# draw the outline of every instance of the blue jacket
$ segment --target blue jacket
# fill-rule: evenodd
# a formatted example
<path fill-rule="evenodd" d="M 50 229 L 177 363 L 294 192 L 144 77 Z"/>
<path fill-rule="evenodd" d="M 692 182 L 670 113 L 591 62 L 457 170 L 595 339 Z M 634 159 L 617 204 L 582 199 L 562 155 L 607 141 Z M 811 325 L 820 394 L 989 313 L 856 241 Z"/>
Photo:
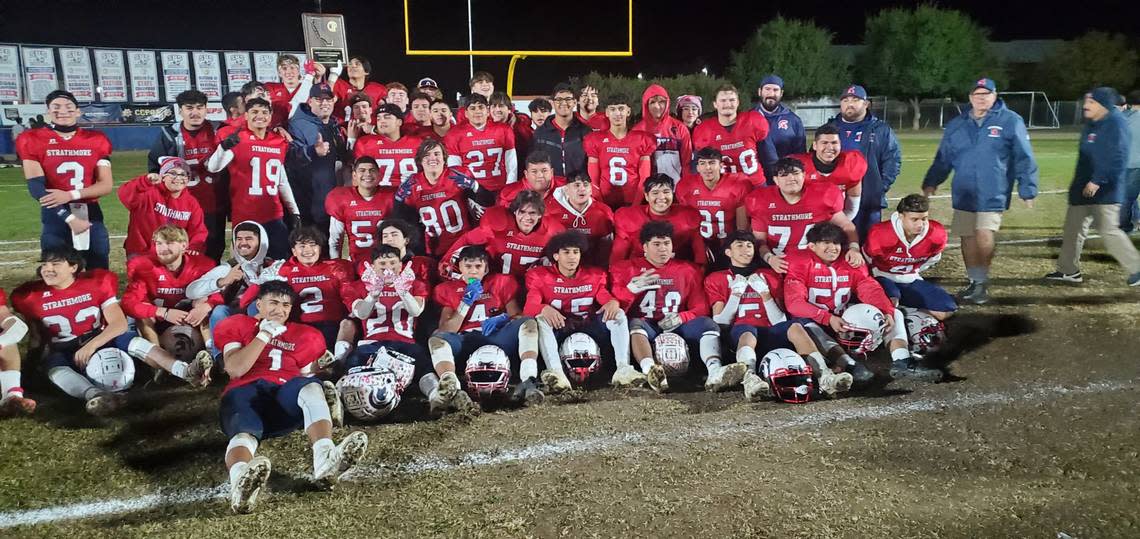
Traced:
<path fill-rule="evenodd" d="M 851 123 L 845 121 L 838 115 L 830 120 L 840 130 L 841 149 L 845 151 L 856 150 L 863 154 L 868 164 L 863 180 L 860 210 L 878 210 L 887 207 L 886 194 L 899 175 L 901 168 L 901 151 L 898 141 L 889 125 L 876 117 L 869 114 L 860 122 Z"/>
<path fill-rule="evenodd" d="M 806 136 L 802 121 L 794 112 L 781 103 L 777 107 L 775 111 L 769 112 L 764 109 L 762 105 L 758 104 L 755 110 L 761 113 L 769 122 L 769 132 L 767 140 L 771 141 L 778 159 L 791 155 L 805 152 L 806 146 Z"/>
<path fill-rule="evenodd" d="M 289 148 L 287 159 L 287 169 L 289 180 L 300 205 L 304 206 L 308 201 L 309 217 L 318 224 L 327 224 L 329 219 L 324 208 L 324 201 L 328 194 L 337 184 L 335 164 L 344 144 L 340 137 L 338 128 L 333 117 L 323 124 L 311 111 L 308 104 L 301 104 L 288 123 L 288 131 L 293 138 Z M 315 147 L 318 134 L 331 145 L 329 153 L 322 157 L 316 154 Z"/>
<path fill-rule="evenodd" d="M 1123 199 L 1123 188 L 1131 140 L 1131 136 L 1125 117 L 1114 108 L 1106 117 L 1099 121 L 1086 123 L 1081 134 L 1078 159 L 1074 176 L 1069 192 L 1069 205 L 1112 204 L 1121 204 Z M 1093 198 L 1087 198 L 1081 193 L 1089 181 L 1101 186 Z"/>
<path fill-rule="evenodd" d="M 953 169 L 952 194 L 952 205 L 955 209 L 971 212 L 1002 212 L 1010 207 L 1013 184 L 1017 183 L 1019 197 L 1026 200 L 1034 199 L 1038 193 L 1038 169 L 1024 122 L 1018 114 L 1005 107 L 1002 101 L 998 100 L 979 125 L 972 118 L 970 109 L 947 123 L 937 153 L 923 181 L 923 187 L 935 187 L 944 182 Z"/>

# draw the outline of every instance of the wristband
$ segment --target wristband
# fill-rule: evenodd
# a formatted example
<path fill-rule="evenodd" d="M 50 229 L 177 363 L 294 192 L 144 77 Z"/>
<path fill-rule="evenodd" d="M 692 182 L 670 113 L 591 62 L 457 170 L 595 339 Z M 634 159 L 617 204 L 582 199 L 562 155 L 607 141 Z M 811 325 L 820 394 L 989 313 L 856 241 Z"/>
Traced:
<path fill-rule="evenodd" d="M 259 331 L 255 336 L 256 339 L 261 340 L 266 344 L 267 344 L 272 340 L 272 336 L 265 331 Z"/>
<path fill-rule="evenodd" d="M 78 189 L 69 192 L 70 195 L 73 201 L 78 200 L 83 197 L 82 196 L 81 191 Z"/>
<path fill-rule="evenodd" d="M 857 242 L 850 242 L 848 248 L 851 249 L 857 250 L 861 250 L 861 245 Z"/>

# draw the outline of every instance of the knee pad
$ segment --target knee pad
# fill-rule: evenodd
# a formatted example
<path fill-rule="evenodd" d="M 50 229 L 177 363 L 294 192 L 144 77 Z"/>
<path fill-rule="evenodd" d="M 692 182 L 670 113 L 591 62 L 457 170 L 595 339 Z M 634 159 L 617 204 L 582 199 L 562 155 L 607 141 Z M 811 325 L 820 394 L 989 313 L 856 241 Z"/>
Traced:
<path fill-rule="evenodd" d="M 454 352 L 451 348 L 450 344 L 445 340 L 434 336 L 429 338 L 428 342 L 429 352 L 434 367 L 442 363 L 449 362 L 454 364 Z"/>
<path fill-rule="evenodd" d="M 519 336 L 520 340 L 529 338 L 530 339 L 536 339 L 538 335 L 538 322 L 533 318 L 527 318 L 521 325 L 519 331 Z"/>
<path fill-rule="evenodd" d="M 243 447 L 249 451 L 251 455 L 255 455 L 259 444 L 257 440 L 253 435 L 246 433 L 238 433 L 231 438 L 227 446 L 226 451 L 227 455 L 232 450 L 239 447 Z"/>
<path fill-rule="evenodd" d="M 298 391 L 297 404 L 301 408 L 304 420 L 304 428 L 307 429 L 316 422 L 323 420 L 327 420 L 331 422 L 331 416 L 327 401 L 325 400 L 324 391 L 321 384 L 316 382 L 307 384 Z"/>
<path fill-rule="evenodd" d="M 133 358 L 141 360 L 145 358 L 153 349 L 155 345 L 149 341 L 141 337 L 133 337 L 129 343 L 126 352 Z"/>

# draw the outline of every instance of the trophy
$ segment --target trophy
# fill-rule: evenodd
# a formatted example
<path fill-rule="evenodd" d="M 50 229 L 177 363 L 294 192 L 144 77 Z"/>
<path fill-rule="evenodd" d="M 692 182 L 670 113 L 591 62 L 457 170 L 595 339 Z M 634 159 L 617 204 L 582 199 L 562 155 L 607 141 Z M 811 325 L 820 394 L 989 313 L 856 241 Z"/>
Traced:
<path fill-rule="evenodd" d="M 314 61 L 319 62 L 330 68 L 335 66 L 338 61 L 347 63 L 348 53 L 343 15 L 337 14 L 311 13 L 302 13 L 302 19 L 303 33 L 308 57 Z"/>

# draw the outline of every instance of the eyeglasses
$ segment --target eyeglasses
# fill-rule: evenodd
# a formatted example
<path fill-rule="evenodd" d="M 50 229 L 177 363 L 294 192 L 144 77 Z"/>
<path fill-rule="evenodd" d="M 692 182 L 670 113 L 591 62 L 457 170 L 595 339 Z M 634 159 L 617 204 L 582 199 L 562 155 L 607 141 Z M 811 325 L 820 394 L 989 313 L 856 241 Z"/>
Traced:
<path fill-rule="evenodd" d="M 173 177 L 177 179 L 181 179 L 185 180 L 189 178 L 189 174 L 185 172 L 174 172 L 172 171 L 165 174 Z"/>
<path fill-rule="evenodd" d="M 560 103 L 571 103 L 575 101 L 575 98 L 571 97 L 562 97 L 558 98 L 554 98 L 552 101 Z"/>

